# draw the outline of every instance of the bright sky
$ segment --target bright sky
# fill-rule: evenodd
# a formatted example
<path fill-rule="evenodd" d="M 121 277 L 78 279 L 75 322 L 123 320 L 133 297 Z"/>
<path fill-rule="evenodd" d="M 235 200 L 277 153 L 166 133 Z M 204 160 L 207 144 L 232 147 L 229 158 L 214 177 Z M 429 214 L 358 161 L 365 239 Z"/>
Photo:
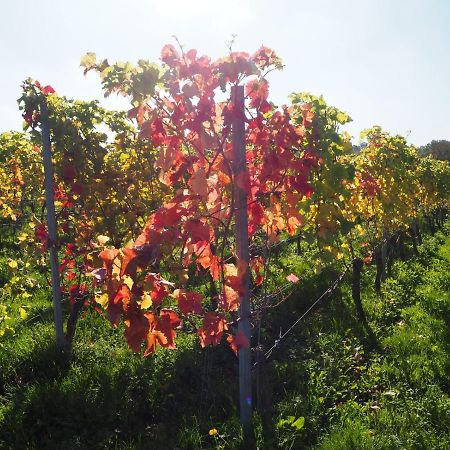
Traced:
<path fill-rule="evenodd" d="M 29 76 L 51 85 L 62 95 L 83 99 L 102 98 L 99 80 L 93 73 L 85 78 L 79 65 L 80 57 L 90 50 L 112 61 L 147 59 L 158 61 L 161 47 L 176 35 L 187 48 L 194 48 L 215 58 L 226 54 L 231 35 L 238 34 L 234 49 L 252 52 L 262 44 L 272 48 L 282 57 L 286 67 L 282 72 L 270 74 L 271 99 L 281 105 L 292 91 L 307 91 L 324 96 L 327 102 L 348 112 L 354 121 L 347 129 L 357 140 L 361 129 L 377 124 L 393 133 L 410 134 L 409 141 L 420 146 L 434 139 L 450 139 L 450 0 L 132 0 L 0 0 L 0 86 L 0 131 L 21 128 L 22 120 L 15 101 L 20 95 L 20 82 Z M 127 107 L 127 103 L 116 99 L 105 102 L 106 106 Z"/>

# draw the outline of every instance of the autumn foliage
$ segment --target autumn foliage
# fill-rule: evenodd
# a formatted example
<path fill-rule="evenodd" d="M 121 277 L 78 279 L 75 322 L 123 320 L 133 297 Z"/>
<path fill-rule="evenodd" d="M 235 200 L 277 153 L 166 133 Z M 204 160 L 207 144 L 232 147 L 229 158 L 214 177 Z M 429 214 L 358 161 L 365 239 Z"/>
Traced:
<path fill-rule="evenodd" d="M 81 299 L 88 306 L 105 312 L 114 326 L 124 323 L 126 340 L 133 351 L 151 355 L 159 347 L 175 349 L 177 332 L 184 330 L 196 333 L 202 347 L 219 344 L 225 338 L 235 353 L 251 344 L 246 337 L 235 329 L 243 288 L 243 275 L 250 273 L 253 292 L 266 283 L 270 249 L 286 236 L 316 241 L 319 247 L 318 268 L 333 258 L 344 261 L 361 255 L 368 264 L 383 232 L 403 230 L 426 208 L 434 208 L 448 201 L 448 168 L 420 158 L 404 138 L 390 136 L 377 127 L 365 133 L 367 147 L 357 155 L 352 150 L 350 136 L 338 129 L 351 120 L 349 116 L 310 94 L 292 94 L 290 105 L 278 107 L 270 101 L 269 71 L 281 68 L 281 61 L 273 50 L 263 46 L 253 54 L 232 51 L 218 60 L 168 44 L 161 51 L 161 65 L 141 60 L 136 65 L 99 60 L 90 52 L 81 60 L 86 72 L 98 72 L 106 96 L 115 93 L 130 97 L 131 107 L 127 114 L 106 111 L 94 103 L 71 102 L 57 95 L 52 87 L 29 80 L 24 84 L 23 117 L 33 134 L 39 130 L 39 103 L 45 98 L 49 107 L 56 169 L 55 194 L 63 255 L 60 268 L 71 304 Z M 246 191 L 250 258 L 249 263 L 238 259 L 234 234 L 235 187 Z M 29 186 L 23 165 L 10 158 L 4 178 L 10 180 L 11 203 L 2 215 L 13 215 L 20 195 Z M 237 120 L 245 124 L 246 169 L 237 176 L 233 170 L 232 124 Z M 34 234 L 43 252 L 49 245 L 45 222 L 34 217 Z M 236 108 L 234 93 L 237 86 L 245 86 L 245 113 Z M 115 138 L 111 143 L 107 134 L 97 129 L 102 123 Z M 294 273 L 285 278 L 290 284 L 300 282 Z"/>
<path fill-rule="evenodd" d="M 117 92 L 132 96 L 133 105 L 128 115 L 136 121 L 141 139 L 150 143 L 158 152 L 154 165 L 159 171 L 159 180 L 173 189 L 173 196 L 150 215 L 140 235 L 124 248 L 104 250 L 99 256 L 105 272 L 97 288 L 105 287 L 109 297 L 105 305 L 111 321 L 116 324 L 121 316 L 126 324 L 126 337 L 133 350 L 146 341 L 146 354 L 152 353 L 158 345 L 173 349 L 177 328 L 187 322 L 196 329 L 201 345 L 218 344 L 225 333 L 233 350 L 250 345 L 242 335 L 232 336 L 230 324 L 236 317 L 242 289 L 242 274 L 251 269 L 236 258 L 233 233 L 234 185 L 244 188 L 248 196 L 249 236 L 263 235 L 274 242 L 284 230 L 294 235 L 302 222 L 296 203 L 304 196 L 310 195 L 312 188 L 308 181 L 309 171 L 317 162 L 316 155 L 302 145 L 308 124 L 295 125 L 287 107 L 277 108 L 269 101 L 269 85 L 265 74 L 279 66 L 279 59 L 272 50 L 263 47 L 252 55 L 244 52 L 235 52 L 215 61 L 192 50 L 185 52 L 167 44 L 162 50 L 161 58 L 165 65 L 157 72 L 155 67 L 142 62 L 125 76 L 123 66 L 90 60 L 85 69 L 100 71 L 106 93 Z M 239 114 L 232 97 L 233 86 L 245 84 L 246 102 L 246 115 L 237 117 L 246 123 L 247 171 L 237 179 L 232 170 L 233 150 L 231 140 L 232 122 Z M 204 293 L 193 290 L 188 275 L 196 273 L 208 278 L 216 293 L 215 298 L 206 298 Z M 250 262 L 250 268 L 263 264 L 259 255 Z"/>

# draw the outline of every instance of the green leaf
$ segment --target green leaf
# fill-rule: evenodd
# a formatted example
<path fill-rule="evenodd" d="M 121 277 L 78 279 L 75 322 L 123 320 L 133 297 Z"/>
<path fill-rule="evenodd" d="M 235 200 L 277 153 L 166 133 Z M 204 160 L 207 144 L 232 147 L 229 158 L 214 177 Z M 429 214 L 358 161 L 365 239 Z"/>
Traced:
<path fill-rule="evenodd" d="M 284 425 L 288 425 L 292 424 L 293 421 L 295 421 L 295 416 L 287 416 L 287 418 L 285 419 L 281 419 L 277 422 L 276 427 L 279 428 L 283 427 Z"/>
<path fill-rule="evenodd" d="M 136 74 L 133 78 L 134 83 L 132 89 L 134 99 L 144 99 L 148 96 L 152 96 L 155 92 L 155 88 L 158 82 L 159 78 L 159 68 L 150 66 L 145 68 L 141 73 Z"/>
<path fill-rule="evenodd" d="M 352 222 L 345 219 L 341 219 L 340 222 L 341 231 L 343 235 L 347 235 L 353 228 L 355 224 Z"/>
<path fill-rule="evenodd" d="M 303 428 L 305 423 L 305 418 L 302 416 L 300 417 L 292 423 L 291 422 L 291 426 L 299 430 Z"/>

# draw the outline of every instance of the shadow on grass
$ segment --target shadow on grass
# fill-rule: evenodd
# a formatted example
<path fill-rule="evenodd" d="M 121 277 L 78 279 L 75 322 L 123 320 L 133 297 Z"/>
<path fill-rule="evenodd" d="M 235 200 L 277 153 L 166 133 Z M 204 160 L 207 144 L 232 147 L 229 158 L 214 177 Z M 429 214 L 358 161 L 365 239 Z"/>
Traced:
<path fill-rule="evenodd" d="M 115 448 L 123 448 L 123 442 L 136 443 L 136 448 L 166 449 L 177 447 L 178 431 L 195 416 L 203 418 L 202 428 L 205 436 L 214 423 L 225 420 L 236 413 L 235 407 L 237 395 L 235 357 L 230 350 L 222 349 L 214 354 L 192 347 L 191 343 L 181 343 L 180 348 L 172 352 L 162 351 L 150 358 L 134 355 L 125 347 L 106 346 L 100 338 L 99 344 L 87 344 L 85 339 L 78 339 L 71 361 L 57 353 L 54 347 L 38 348 L 21 361 L 14 374 L 6 377 L 0 426 L 0 432 L 5 448 Z"/>

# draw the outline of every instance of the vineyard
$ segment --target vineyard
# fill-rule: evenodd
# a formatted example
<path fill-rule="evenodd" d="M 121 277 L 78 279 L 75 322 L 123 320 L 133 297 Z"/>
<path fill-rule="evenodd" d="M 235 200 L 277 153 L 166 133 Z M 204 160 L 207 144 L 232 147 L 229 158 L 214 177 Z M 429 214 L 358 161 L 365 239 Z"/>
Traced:
<path fill-rule="evenodd" d="M 105 96 L 121 95 L 130 101 L 129 111 L 108 110 L 95 101 L 74 100 L 31 78 L 23 82 L 19 106 L 24 122 L 24 130 L 0 133 L 0 448 L 217 448 L 301 449 L 450 448 L 449 350 L 450 308 L 450 163 L 422 154 L 403 136 L 390 134 L 377 125 L 363 131 L 357 147 L 344 129 L 351 116 L 306 91 L 292 93 L 284 105 L 276 105 L 270 98 L 270 75 L 284 66 L 275 51 L 263 46 L 253 53 L 232 51 L 217 61 L 170 43 L 162 48 L 160 61 L 110 62 L 88 52 L 80 61 L 86 75 L 98 77 Z"/>

